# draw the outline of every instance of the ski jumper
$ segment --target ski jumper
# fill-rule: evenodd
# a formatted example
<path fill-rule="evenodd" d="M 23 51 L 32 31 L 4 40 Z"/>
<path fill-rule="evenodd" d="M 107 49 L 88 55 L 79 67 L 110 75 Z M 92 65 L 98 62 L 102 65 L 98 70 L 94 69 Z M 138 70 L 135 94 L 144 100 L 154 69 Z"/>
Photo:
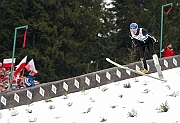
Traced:
<path fill-rule="evenodd" d="M 152 56 L 155 54 L 154 46 L 154 42 L 157 42 L 157 40 L 147 32 L 147 30 L 143 28 L 139 28 L 138 27 L 137 32 L 138 33 L 134 34 L 131 32 L 130 31 L 129 35 L 131 38 L 134 45 L 138 47 L 140 59 L 142 63 L 144 69 L 145 68 L 147 70 L 148 70 L 146 61 L 145 52 L 145 50 L 146 46 L 149 52 Z"/>

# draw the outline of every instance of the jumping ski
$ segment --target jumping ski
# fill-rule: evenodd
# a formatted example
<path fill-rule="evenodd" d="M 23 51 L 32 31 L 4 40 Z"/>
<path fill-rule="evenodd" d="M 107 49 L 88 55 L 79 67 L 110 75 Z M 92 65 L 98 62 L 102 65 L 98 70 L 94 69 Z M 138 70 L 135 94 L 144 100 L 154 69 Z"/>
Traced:
<path fill-rule="evenodd" d="M 153 59 L 155 66 L 156 69 L 159 77 L 160 79 L 164 79 L 161 69 L 161 68 L 158 57 L 155 53 L 153 56 Z"/>
<path fill-rule="evenodd" d="M 165 82 L 168 81 L 163 79 L 162 79 L 158 77 L 153 76 L 149 74 L 146 74 L 136 70 L 123 66 L 115 62 L 108 58 L 106 58 L 106 62 L 107 61 L 112 64 L 123 69 L 125 69 L 138 74 L 152 78 Z"/>

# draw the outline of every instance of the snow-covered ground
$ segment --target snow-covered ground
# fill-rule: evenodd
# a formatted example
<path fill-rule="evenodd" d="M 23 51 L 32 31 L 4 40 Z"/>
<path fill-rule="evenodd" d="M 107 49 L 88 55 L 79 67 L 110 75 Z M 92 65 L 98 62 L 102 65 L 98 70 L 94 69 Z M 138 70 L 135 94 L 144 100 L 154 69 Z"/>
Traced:
<path fill-rule="evenodd" d="M 166 83 L 144 76 L 142 76 L 112 83 L 98 87 L 87 90 L 83 90 L 79 92 L 69 94 L 54 98 L 32 103 L 32 104 L 20 106 L 8 109 L 0 110 L 0 123 L 27 123 L 31 122 L 40 123 L 98 123 L 102 122 L 107 123 L 180 123 L 180 98 L 179 94 L 180 88 L 180 67 L 172 69 L 163 71 L 164 77 L 169 81 L 165 82 Z M 153 73 L 152 75 L 157 76 L 157 73 Z M 132 86 L 129 88 L 127 87 Z"/>

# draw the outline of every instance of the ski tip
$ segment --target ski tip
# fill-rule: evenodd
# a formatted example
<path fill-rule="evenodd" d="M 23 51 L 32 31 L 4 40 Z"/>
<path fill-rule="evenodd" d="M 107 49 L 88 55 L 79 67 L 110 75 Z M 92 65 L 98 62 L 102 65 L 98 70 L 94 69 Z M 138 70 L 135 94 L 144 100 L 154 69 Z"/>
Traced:
<path fill-rule="evenodd" d="M 107 58 L 106 58 L 107 61 L 111 59 Z"/>

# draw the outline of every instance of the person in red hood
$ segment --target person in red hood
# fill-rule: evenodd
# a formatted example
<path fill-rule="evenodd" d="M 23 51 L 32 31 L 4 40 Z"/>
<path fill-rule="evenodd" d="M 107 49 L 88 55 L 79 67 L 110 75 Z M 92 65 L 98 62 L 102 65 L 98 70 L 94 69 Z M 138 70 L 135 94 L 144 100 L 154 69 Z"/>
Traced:
<path fill-rule="evenodd" d="M 174 51 L 172 47 L 172 44 L 171 43 L 166 46 L 165 47 L 161 52 L 163 53 L 162 56 L 164 57 L 175 56 Z"/>

